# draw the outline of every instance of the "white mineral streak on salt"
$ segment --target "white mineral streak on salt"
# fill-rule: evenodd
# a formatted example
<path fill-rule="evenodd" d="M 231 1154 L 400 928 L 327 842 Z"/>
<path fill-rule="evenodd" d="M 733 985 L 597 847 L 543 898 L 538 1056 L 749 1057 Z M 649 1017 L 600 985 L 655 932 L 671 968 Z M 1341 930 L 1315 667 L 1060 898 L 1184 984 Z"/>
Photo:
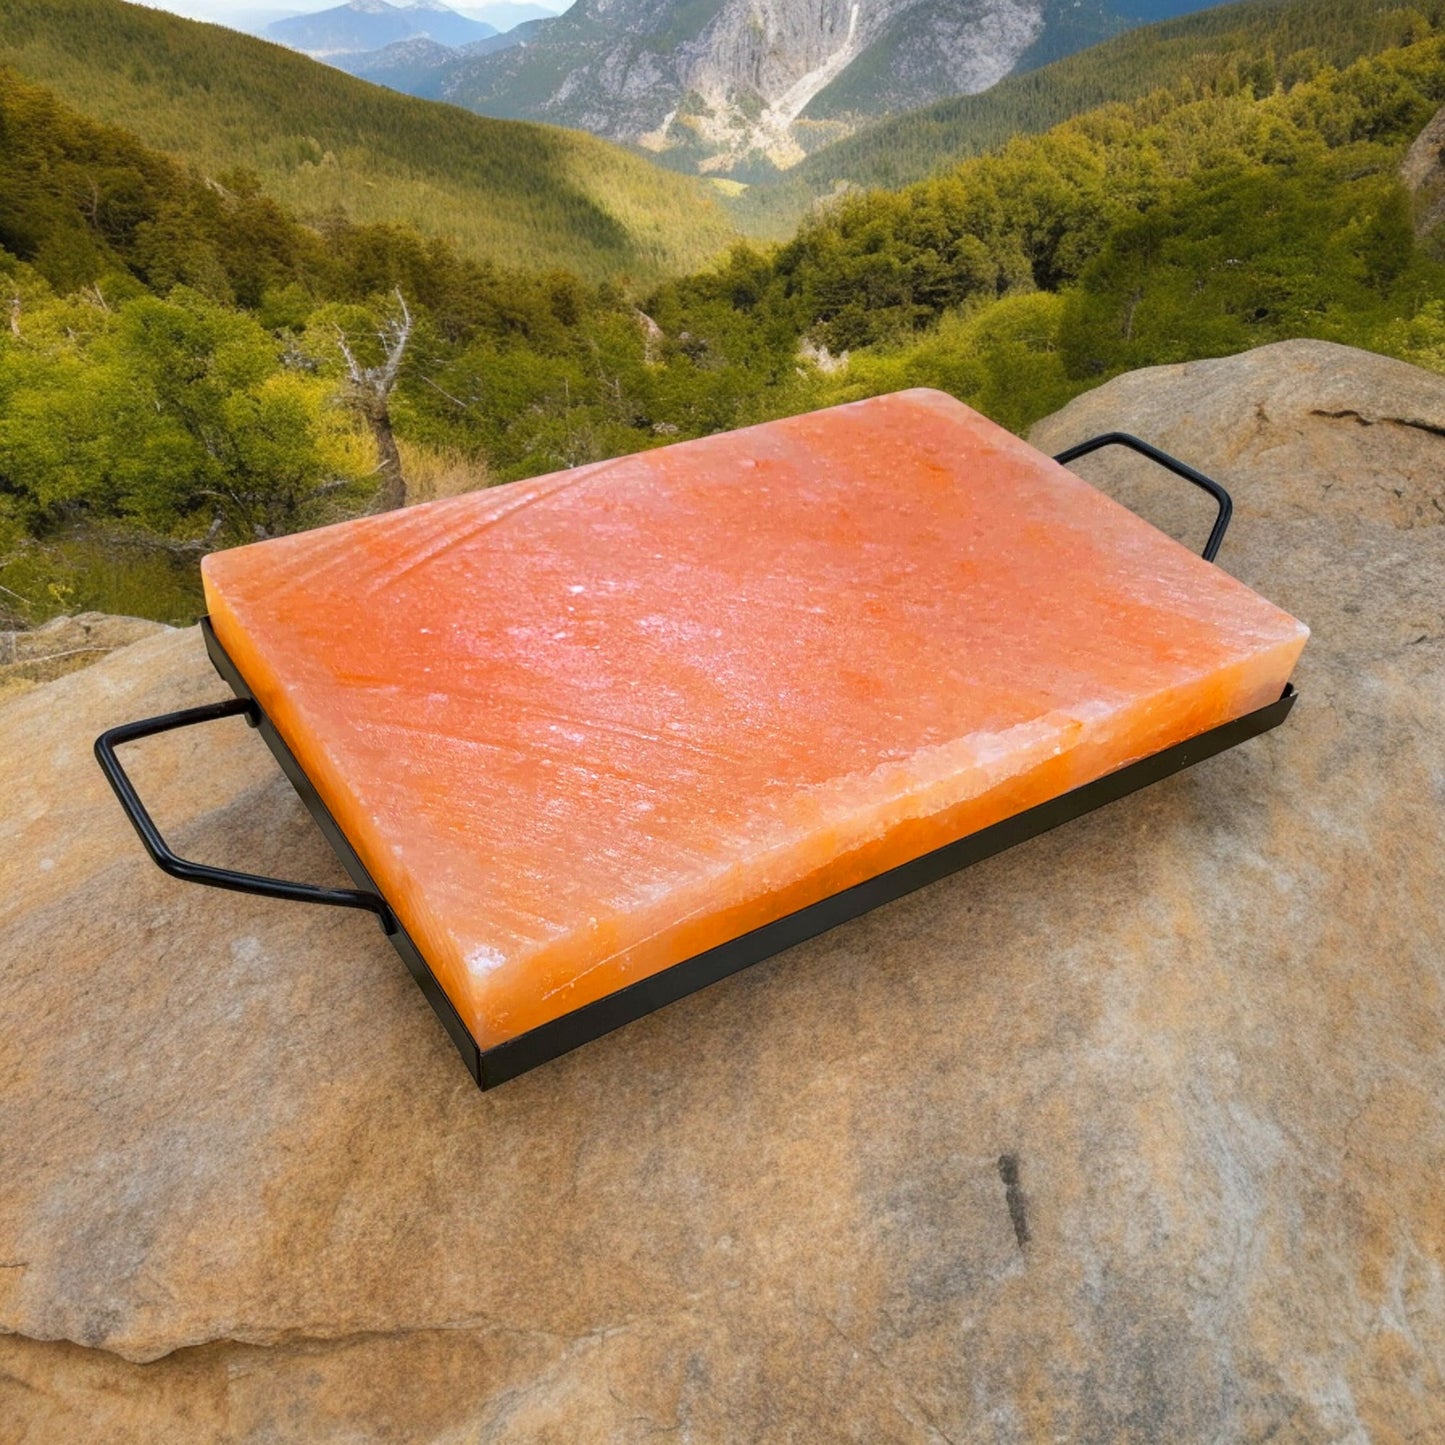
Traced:
<path fill-rule="evenodd" d="M 466 963 L 469 973 L 475 978 L 482 978 L 504 966 L 508 960 L 503 954 L 487 946 L 478 944 L 471 947 L 466 954 Z"/>
<path fill-rule="evenodd" d="M 1089 731 L 1111 720 L 1118 711 L 1118 703 L 1099 700 L 1072 702 L 1069 713 Z"/>
<path fill-rule="evenodd" d="M 923 748 L 902 762 L 887 762 L 866 773 L 828 783 L 808 792 L 823 804 L 826 823 L 864 841 L 908 819 L 935 815 L 981 794 L 1057 753 L 1064 743 L 1077 740 L 1086 727 L 1076 718 L 1056 711 L 998 732 L 976 734 Z"/>

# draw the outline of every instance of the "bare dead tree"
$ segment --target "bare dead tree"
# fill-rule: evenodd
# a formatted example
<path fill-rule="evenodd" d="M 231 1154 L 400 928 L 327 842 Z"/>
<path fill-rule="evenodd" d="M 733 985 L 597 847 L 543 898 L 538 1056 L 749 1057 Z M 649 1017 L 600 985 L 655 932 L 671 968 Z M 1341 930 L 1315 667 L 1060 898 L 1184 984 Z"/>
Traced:
<path fill-rule="evenodd" d="M 180 559 L 200 558 L 215 549 L 225 528 L 226 518 L 217 512 L 203 537 L 177 539 L 142 530 L 93 529 L 82 526 L 76 528 L 69 535 L 99 546 L 109 557 L 121 557 L 134 553 L 161 554 Z M 264 540 L 267 534 L 262 531 L 256 540 Z"/>
<path fill-rule="evenodd" d="M 633 315 L 643 335 L 644 353 L 644 365 L 661 365 L 666 339 L 665 333 L 656 321 L 639 308 L 633 306 Z"/>
<path fill-rule="evenodd" d="M 371 511 L 380 512 L 401 508 L 407 502 L 407 487 L 390 416 L 389 405 L 413 331 L 413 319 L 400 288 L 395 293 L 400 313 L 384 322 L 377 333 L 383 359 L 376 366 L 363 366 L 357 359 L 344 332 L 337 328 L 338 344 L 347 368 L 348 380 L 345 400 L 367 423 L 376 446 L 379 460 L 378 471 L 381 481 Z"/>
<path fill-rule="evenodd" d="M 202 538 L 179 541 L 168 539 L 158 539 L 160 549 L 176 555 L 188 555 L 202 556 L 210 552 L 214 547 L 224 528 L 226 518 L 218 512 L 213 517 L 210 527 Z M 147 538 L 144 544 L 149 545 L 152 539 Z"/>
<path fill-rule="evenodd" d="M 79 200 L 79 208 L 87 218 L 93 230 L 100 231 L 101 191 L 97 180 L 92 176 L 86 176 L 88 194 Z"/>
<path fill-rule="evenodd" d="M 21 337 L 22 298 L 18 295 L 14 295 L 11 300 L 9 310 L 9 324 L 12 335 L 17 338 Z"/>
<path fill-rule="evenodd" d="M 1136 314 L 1144 298 L 1144 290 L 1140 288 L 1132 292 L 1127 302 L 1122 333 L 1125 341 L 1133 341 Z"/>

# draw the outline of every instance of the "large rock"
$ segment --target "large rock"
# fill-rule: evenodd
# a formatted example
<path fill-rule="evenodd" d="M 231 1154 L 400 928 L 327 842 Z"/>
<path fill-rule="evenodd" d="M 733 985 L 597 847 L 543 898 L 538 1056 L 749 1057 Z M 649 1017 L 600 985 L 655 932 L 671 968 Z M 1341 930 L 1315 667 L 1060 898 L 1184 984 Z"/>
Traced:
<path fill-rule="evenodd" d="M 169 629 L 164 624 L 143 619 L 92 612 L 57 617 L 33 629 L 0 631 L 0 704 L 41 684 L 93 664 L 109 652 Z"/>
<path fill-rule="evenodd" d="M 90 759 L 90 738 L 108 723 L 221 696 L 194 631 L 151 638 L 0 710 L 0 764 L 5 772 L 0 1084 L 0 1437 L 211 1440 L 992 1440 L 1445 1439 L 1445 764 L 1445 380 L 1341 348 L 1304 344 L 1118 379 L 1039 427 L 1048 448 L 1115 426 L 1136 430 L 1227 478 L 1241 505 L 1221 562 L 1314 626 L 1287 727 L 801 947 L 486 1095 L 478 1093 L 372 920 L 174 884 L 146 863 Z M 258 738 L 229 722 L 135 747 L 136 770 L 165 827 L 190 854 L 319 881 L 340 875 Z M 1080 464 L 1196 542 L 1209 522 L 1185 488 L 1100 457 Z"/>

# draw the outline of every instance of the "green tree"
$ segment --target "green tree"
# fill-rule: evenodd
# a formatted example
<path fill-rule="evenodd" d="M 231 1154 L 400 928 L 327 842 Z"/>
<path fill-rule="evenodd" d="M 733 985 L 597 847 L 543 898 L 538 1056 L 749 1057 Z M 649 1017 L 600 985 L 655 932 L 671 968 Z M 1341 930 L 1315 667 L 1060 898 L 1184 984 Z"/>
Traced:
<path fill-rule="evenodd" d="M 184 289 L 165 300 L 143 296 L 99 317 L 92 336 L 48 341 L 43 317 L 36 317 L 32 334 L 0 340 L 0 477 L 39 529 L 87 520 L 127 519 L 174 538 L 248 540 L 292 530 L 325 514 L 328 501 L 358 500 L 373 465 L 370 447 L 332 402 L 334 388 L 328 380 L 287 368 L 279 342 L 251 318 Z"/>

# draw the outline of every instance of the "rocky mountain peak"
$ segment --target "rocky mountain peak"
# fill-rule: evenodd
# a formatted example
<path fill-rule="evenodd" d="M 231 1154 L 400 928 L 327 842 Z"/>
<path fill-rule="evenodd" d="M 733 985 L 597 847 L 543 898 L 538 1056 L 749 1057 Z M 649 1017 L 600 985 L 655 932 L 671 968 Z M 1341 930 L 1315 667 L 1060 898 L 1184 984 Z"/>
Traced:
<path fill-rule="evenodd" d="M 1070 33 L 1099 39 L 1125 24 L 1105 0 L 691 0 L 579 0 L 575 7 L 511 50 L 455 65 L 440 89 L 444 97 L 489 114 L 536 118 L 592 131 L 710 171 L 728 171 L 750 165 L 790 166 L 817 146 L 845 134 L 871 116 L 989 87 L 1017 66 L 1065 14 Z"/>

